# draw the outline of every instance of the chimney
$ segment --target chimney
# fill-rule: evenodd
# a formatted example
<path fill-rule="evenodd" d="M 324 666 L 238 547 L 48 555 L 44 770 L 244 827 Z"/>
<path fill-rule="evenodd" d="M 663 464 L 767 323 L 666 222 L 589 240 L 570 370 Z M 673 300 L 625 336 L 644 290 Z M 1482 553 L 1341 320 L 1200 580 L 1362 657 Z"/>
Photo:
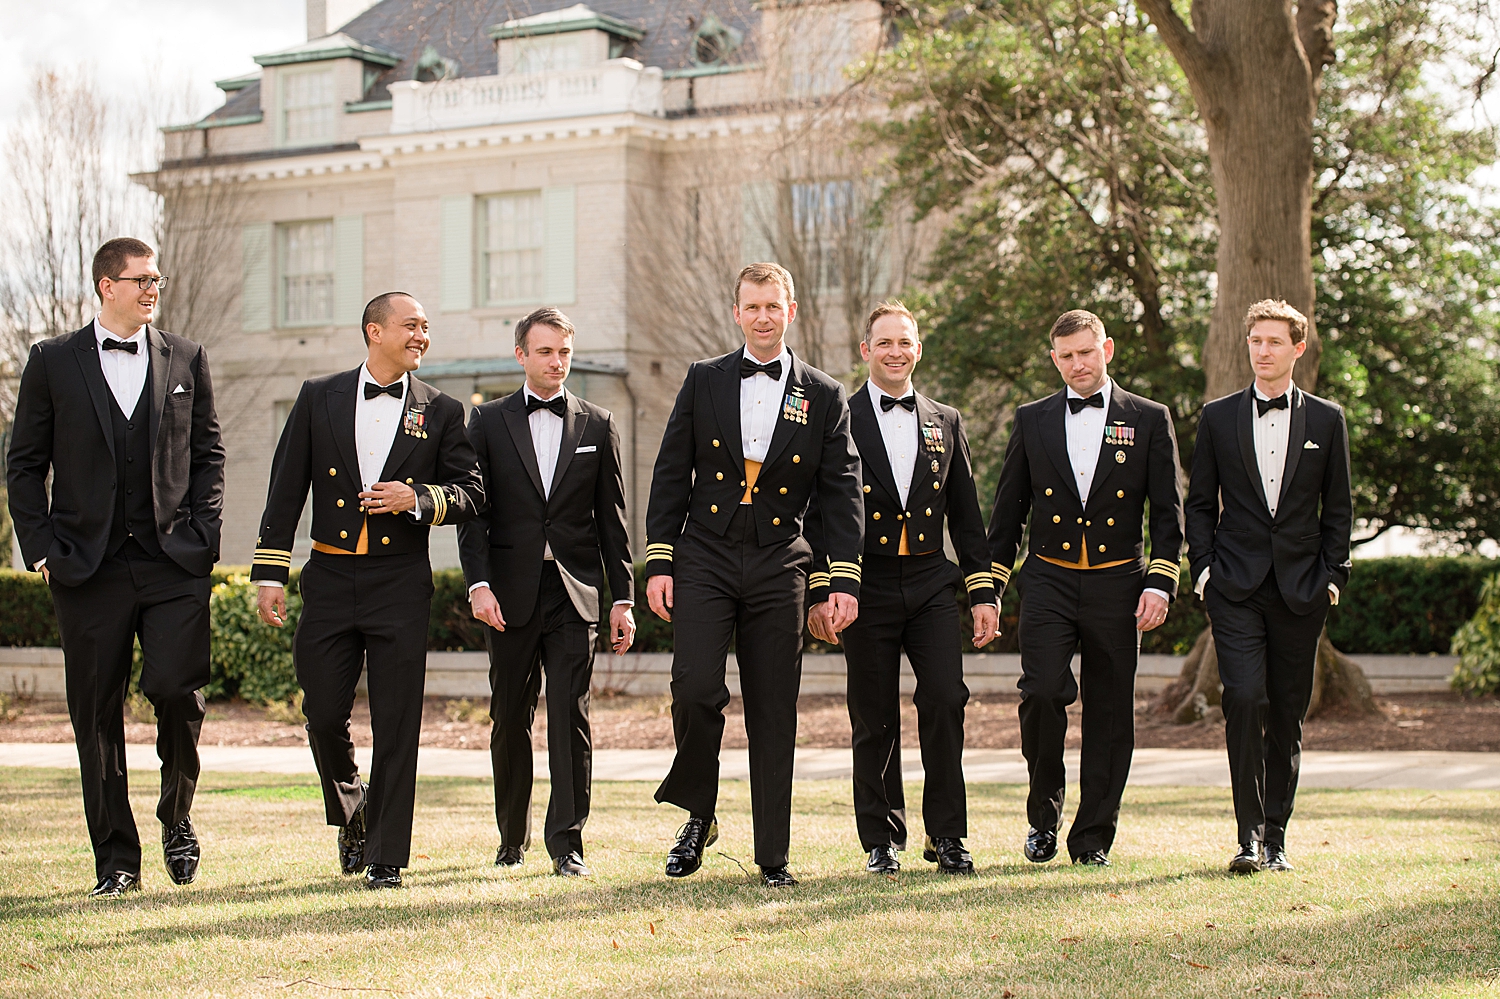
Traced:
<path fill-rule="evenodd" d="M 307 39 L 310 40 L 323 37 L 336 32 L 351 20 L 380 0 L 306 0 Z"/>

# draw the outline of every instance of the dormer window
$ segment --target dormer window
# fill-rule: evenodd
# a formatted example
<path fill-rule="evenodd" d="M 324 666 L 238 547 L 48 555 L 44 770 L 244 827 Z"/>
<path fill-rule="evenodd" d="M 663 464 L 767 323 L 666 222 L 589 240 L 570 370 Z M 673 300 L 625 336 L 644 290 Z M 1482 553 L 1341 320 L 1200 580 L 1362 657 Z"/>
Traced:
<path fill-rule="evenodd" d="M 496 43 L 500 75 L 569 72 L 594 66 L 624 56 L 628 46 L 645 37 L 641 29 L 611 16 L 598 13 L 583 3 L 569 7 L 507 21 L 489 28 L 489 33 Z"/>
<path fill-rule="evenodd" d="M 283 142 L 288 145 L 306 145 L 333 142 L 336 130 L 336 98 L 333 69 L 320 69 L 308 71 L 284 71 L 281 75 Z"/>
<path fill-rule="evenodd" d="M 725 64 L 730 54 L 737 49 L 743 40 L 743 33 L 724 24 L 714 12 L 709 12 L 695 31 L 692 40 L 691 57 L 695 65 L 707 67 Z"/>

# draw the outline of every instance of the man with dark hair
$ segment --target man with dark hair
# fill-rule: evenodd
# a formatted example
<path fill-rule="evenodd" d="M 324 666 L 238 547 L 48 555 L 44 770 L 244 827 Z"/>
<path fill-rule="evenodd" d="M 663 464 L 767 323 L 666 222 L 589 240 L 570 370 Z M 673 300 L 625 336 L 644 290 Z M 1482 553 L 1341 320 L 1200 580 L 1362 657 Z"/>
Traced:
<path fill-rule="evenodd" d="M 551 792 L 543 838 L 558 876 L 587 876 L 581 833 L 589 813 L 591 782 L 591 733 L 588 713 L 595 642 L 605 583 L 614 598 L 608 619 L 613 651 L 622 656 L 633 642 L 633 572 L 628 542 L 619 433 L 610 412 L 564 390 L 573 352 L 574 327 L 559 310 L 542 307 L 515 324 L 515 356 L 525 372 L 525 384 L 517 393 L 474 407 L 467 433 L 478 456 L 490 505 L 488 515 L 459 526 L 460 549 L 474 617 L 484 622 L 490 665 L 493 764 L 497 818 L 501 839 L 496 865 L 519 867 L 530 844 L 532 772 L 531 728 L 545 670 Z"/>
<path fill-rule="evenodd" d="M 829 575 L 829 630 L 840 633 L 857 615 L 863 520 L 858 464 L 843 387 L 837 380 L 805 364 L 785 346 L 785 332 L 797 313 L 792 277 L 776 263 L 754 263 L 741 270 L 736 281 L 733 314 L 746 343 L 729 354 L 691 364 L 668 421 L 653 474 L 647 517 L 648 602 L 655 614 L 675 624 L 671 690 L 676 753 L 671 770 L 656 792 L 657 801 L 674 803 L 690 814 L 667 857 L 666 875 L 685 877 L 699 869 L 705 850 L 717 838 L 716 808 L 729 644 L 735 641 L 749 740 L 755 862 L 767 887 L 789 887 L 797 883 L 788 870 L 791 796 L 806 593 L 809 575 L 816 569 Z M 818 495 L 827 563 L 816 567 L 802 525 L 812 495 Z"/>
<path fill-rule="evenodd" d="M 1235 873 L 1291 870 L 1286 851 L 1286 829 L 1292 812 L 1300 761 L 1302 722 L 1310 701 L 1318 641 L 1329 610 L 1349 578 L 1352 510 L 1348 440 L 1342 407 L 1299 390 L 1292 381 L 1295 362 L 1306 351 L 1307 318 L 1283 300 L 1264 300 L 1249 307 L 1245 322 L 1254 383 L 1242 391 L 1206 404 L 1200 419 L 1186 506 L 1189 568 L 1210 620 L 1218 662 L 1239 847 L 1228 868 Z"/>
<path fill-rule="evenodd" d="M 1177 447 L 1171 414 L 1166 407 L 1125 390 L 1106 375 L 1115 346 L 1097 315 L 1074 309 L 1060 316 L 1050 331 L 1051 358 L 1065 383 L 1064 390 L 1016 409 L 989 527 L 993 577 L 1001 592 L 1009 579 L 1030 517 L 1029 553 L 1016 579 L 1021 596 L 1019 636 L 1022 665 L 1019 713 L 1022 747 L 1029 769 L 1027 860 L 1042 864 L 1055 857 L 1066 783 L 1063 755 L 1069 707 L 1080 695 L 1070 664 L 1078 651 L 1084 696 L 1080 803 L 1066 842 L 1074 863 L 1107 867 L 1133 751 L 1135 678 L 1141 633 L 1162 625 L 1177 587 L 1182 536 L 1182 514 Z M 1149 502 L 1150 560 L 1145 558 L 1141 529 Z"/>
<path fill-rule="evenodd" d="M 64 650 L 68 707 L 79 752 L 85 811 L 96 863 L 95 897 L 112 898 L 140 887 L 141 846 L 128 799 L 123 714 L 136 637 L 145 659 L 139 687 L 155 709 L 163 779 L 158 807 L 167 871 L 176 884 L 190 884 L 197 874 L 201 850 L 189 814 L 199 773 L 197 742 L 205 708 L 200 689 L 209 682 L 209 574 L 218 558 L 225 463 L 206 353 L 199 344 L 151 325 L 163 284 L 152 247 L 138 239 L 106 241 L 92 263 L 101 312 L 86 328 L 33 345 L 21 379 L 8 460 L 9 506 L 23 558 L 49 582 Z"/>
<path fill-rule="evenodd" d="M 290 413 L 276 450 L 250 578 L 260 583 L 259 615 L 267 624 L 282 627 L 295 530 L 311 488 L 313 497 L 312 554 L 299 579 L 303 608 L 294 639 L 294 654 L 310 745 L 322 785 L 327 823 L 337 827 L 341 870 L 352 875 L 368 867 L 368 888 L 398 888 L 409 857 L 426 660 L 426 643 L 433 585 L 427 547 L 430 527 L 467 521 L 483 512 L 485 495 L 475 456 L 464 432 L 462 404 L 412 376 L 430 344 L 427 319 L 419 302 L 402 292 L 378 296 L 366 309 L 367 360 L 358 368 L 305 381 Z M 361 781 L 348 728 L 361 668 L 366 669 L 374 743 L 370 783 Z"/>

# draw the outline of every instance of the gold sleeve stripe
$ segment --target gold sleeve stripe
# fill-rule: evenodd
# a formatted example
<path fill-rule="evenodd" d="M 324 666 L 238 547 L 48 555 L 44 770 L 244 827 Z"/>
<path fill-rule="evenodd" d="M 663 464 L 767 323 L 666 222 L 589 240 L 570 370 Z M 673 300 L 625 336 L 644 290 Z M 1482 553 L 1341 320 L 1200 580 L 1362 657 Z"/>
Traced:
<path fill-rule="evenodd" d="M 1170 576 L 1176 579 L 1180 574 L 1180 567 L 1176 563 L 1163 559 L 1154 559 L 1150 562 L 1148 573 L 1158 573 Z"/>
<path fill-rule="evenodd" d="M 292 559 L 292 552 L 284 550 L 256 549 L 253 558 L 253 564 L 270 565 L 283 565 L 290 566 Z"/>
<path fill-rule="evenodd" d="M 835 578 L 848 578 L 859 582 L 861 578 L 861 568 L 857 563 L 841 561 L 830 561 L 830 575 Z"/>
<path fill-rule="evenodd" d="M 1008 581 L 1012 574 L 1012 570 L 998 563 L 992 563 L 991 570 L 992 578 L 1001 586 L 1005 585 Z"/>
<path fill-rule="evenodd" d="M 647 561 L 673 561 L 673 545 L 664 543 L 647 544 L 646 557 Z"/>
<path fill-rule="evenodd" d="M 809 579 L 809 584 L 810 588 L 826 587 L 831 585 L 831 575 L 826 572 L 815 572 L 810 574 Z"/>
<path fill-rule="evenodd" d="M 448 500 L 445 489 L 441 486 L 433 485 L 426 486 L 432 494 L 434 505 L 434 513 L 433 526 L 441 525 L 445 521 L 448 508 Z"/>
<path fill-rule="evenodd" d="M 988 572 L 978 572 L 965 577 L 964 581 L 966 586 L 971 589 L 977 586 L 993 586 L 993 576 Z"/>

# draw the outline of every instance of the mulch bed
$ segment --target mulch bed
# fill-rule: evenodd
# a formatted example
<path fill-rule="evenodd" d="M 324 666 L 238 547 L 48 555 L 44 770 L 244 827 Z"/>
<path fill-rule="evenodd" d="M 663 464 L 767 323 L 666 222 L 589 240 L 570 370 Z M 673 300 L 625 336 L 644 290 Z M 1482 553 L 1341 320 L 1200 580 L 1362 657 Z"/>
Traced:
<path fill-rule="evenodd" d="M 1500 699 L 1465 700 L 1454 693 L 1392 695 L 1380 699 L 1386 715 L 1374 718 L 1321 718 L 1306 723 L 1304 749 L 1352 751 L 1389 750 L 1500 751 Z M 673 748 L 669 698 L 661 697 L 595 697 L 591 711 L 596 748 Z M 210 704 L 201 739 L 203 745 L 238 746 L 307 745 L 301 724 L 268 719 L 264 708 L 239 702 Z M 424 706 L 423 746 L 487 750 L 490 736 L 483 699 L 473 702 L 428 697 Z M 1019 748 L 1015 694 L 975 696 L 968 705 L 965 744 L 970 748 Z M 1137 747 L 1224 749 L 1222 721 L 1177 726 L 1150 713 L 1145 698 L 1137 702 Z M 849 746 L 850 726 L 843 697 L 806 695 L 799 702 L 799 746 L 841 748 Z M 33 701 L 19 703 L 20 716 L 0 723 L 0 742 L 73 742 L 73 735 L 63 702 Z M 726 710 L 725 747 L 746 747 L 742 702 L 736 697 Z M 370 745 L 368 702 L 357 699 L 351 728 L 356 745 Z M 916 714 L 909 698 L 902 705 L 902 745 L 917 746 Z M 127 720 L 126 737 L 131 743 L 154 743 L 155 725 Z M 537 711 L 533 744 L 540 750 L 546 747 L 545 702 Z M 1079 745 L 1078 705 L 1070 712 L 1069 747 Z"/>

